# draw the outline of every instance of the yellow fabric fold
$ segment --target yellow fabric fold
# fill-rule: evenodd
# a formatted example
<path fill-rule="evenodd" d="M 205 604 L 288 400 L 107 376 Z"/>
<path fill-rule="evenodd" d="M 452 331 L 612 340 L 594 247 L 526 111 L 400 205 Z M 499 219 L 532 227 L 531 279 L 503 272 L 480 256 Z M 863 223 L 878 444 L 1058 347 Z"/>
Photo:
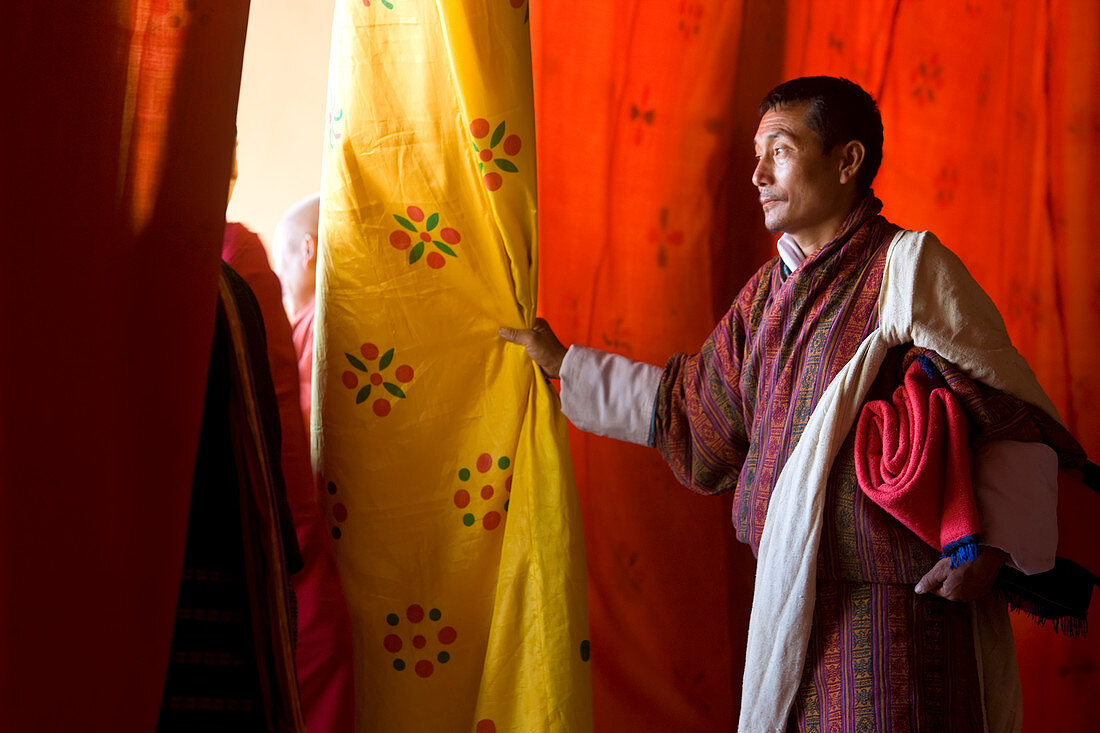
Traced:
<path fill-rule="evenodd" d="M 583 537 L 564 424 L 553 392 L 520 349 L 497 337 L 499 325 L 530 325 L 534 320 L 537 272 L 533 95 L 525 9 L 508 2 L 412 2 L 408 0 L 340 0 L 335 12 L 322 186 L 312 441 L 355 631 L 357 729 L 364 731 L 584 731 L 592 728 Z"/>

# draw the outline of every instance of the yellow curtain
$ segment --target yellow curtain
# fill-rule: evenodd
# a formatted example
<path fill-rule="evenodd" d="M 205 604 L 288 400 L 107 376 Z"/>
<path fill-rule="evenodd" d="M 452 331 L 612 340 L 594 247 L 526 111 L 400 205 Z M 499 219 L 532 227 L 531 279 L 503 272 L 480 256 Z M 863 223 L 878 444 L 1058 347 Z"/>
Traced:
<path fill-rule="evenodd" d="M 340 0 L 335 13 L 322 191 L 313 438 L 334 541 L 355 627 L 357 728 L 364 731 L 585 731 L 592 726 L 583 539 L 565 429 L 553 392 L 521 350 L 496 336 L 499 325 L 530 325 L 534 320 L 537 273 L 533 102 L 527 8 L 524 0 Z"/>

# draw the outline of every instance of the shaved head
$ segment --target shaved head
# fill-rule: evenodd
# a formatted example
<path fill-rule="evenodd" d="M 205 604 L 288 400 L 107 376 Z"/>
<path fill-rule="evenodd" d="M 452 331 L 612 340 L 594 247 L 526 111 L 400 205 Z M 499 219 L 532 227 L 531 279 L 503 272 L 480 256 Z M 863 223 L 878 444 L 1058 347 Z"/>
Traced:
<path fill-rule="evenodd" d="M 276 233 L 281 229 L 289 231 L 290 236 L 309 233 L 316 238 L 318 234 L 319 206 L 319 195 L 314 194 L 296 203 L 288 209 L 277 226 Z"/>
<path fill-rule="evenodd" d="M 284 302 L 291 317 L 313 301 L 315 293 L 316 259 L 319 236 L 319 195 L 311 195 L 290 207 L 276 227 L 274 235 L 273 250 L 275 269 L 283 288 Z"/>

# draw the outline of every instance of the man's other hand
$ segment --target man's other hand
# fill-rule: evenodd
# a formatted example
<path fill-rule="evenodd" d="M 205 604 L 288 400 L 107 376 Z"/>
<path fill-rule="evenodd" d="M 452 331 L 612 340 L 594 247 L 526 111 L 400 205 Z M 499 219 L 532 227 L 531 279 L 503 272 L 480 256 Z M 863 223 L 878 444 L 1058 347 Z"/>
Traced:
<path fill-rule="evenodd" d="M 980 555 L 974 560 L 952 569 L 950 557 L 942 558 L 915 586 L 915 593 L 929 593 L 949 600 L 963 602 L 973 601 L 991 592 L 994 582 L 1001 567 L 1008 559 L 1008 554 L 997 548 L 982 545 Z"/>
<path fill-rule="evenodd" d="M 538 364 L 547 377 L 555 379 L 559 378 L 561 365 L 567 350 L 558 339 L 546 321 L 540 318 L 535 323 L 532 329 L 515 329 L 503 327 L 499 329 L 500 336 L 507 341 L 522 345 L 530 358 Z"/>

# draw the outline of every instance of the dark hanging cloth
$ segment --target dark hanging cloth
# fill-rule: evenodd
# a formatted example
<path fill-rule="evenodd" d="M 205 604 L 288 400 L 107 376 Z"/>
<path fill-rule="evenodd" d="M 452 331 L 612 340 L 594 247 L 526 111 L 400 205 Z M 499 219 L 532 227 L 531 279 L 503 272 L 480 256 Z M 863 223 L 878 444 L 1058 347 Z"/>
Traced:
<path fill-rule="evenodd" d="M 246 282 L 224 264 L 220 278 L 216 328 L 211 355 L 201 434 L 192 491 L 182 582 L 158 731 L 220 731 L 242 733 L 251 731 L 304 732 L 293 659 L 295 624 L 293 591 L 287 576 L 302 567 L 279 461 L 281 439 L 277 404 L 267 361 L 263 322 L 259 307 Z"/>

